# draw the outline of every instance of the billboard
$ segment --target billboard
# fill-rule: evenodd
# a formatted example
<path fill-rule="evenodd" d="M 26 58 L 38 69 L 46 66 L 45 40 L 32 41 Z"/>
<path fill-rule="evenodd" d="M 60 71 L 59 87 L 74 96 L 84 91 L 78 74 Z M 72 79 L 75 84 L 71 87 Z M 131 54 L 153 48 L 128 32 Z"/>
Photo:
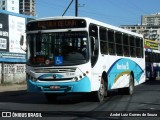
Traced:
<path fill-rule="evenodd" d="M 20 39 L 21 35 L 24 35 L 25 37 L 25 18 L 15 16 L 9 15 L 9 52 L 14 53 L 25 53 L 20 47 Z"/>
<path fill-rule="evenodd" d="M 150 40 L 145 39 L 144 45 L 146 46 L 143 46 L 147 49 L 154 50 L 160 50 L 160 42 L 158 42 Z"/>
<path fill-rule="evenodd" d="M 3 51 L 8 52 L 9 50 L 9 32 L 8 19 L 8 15 L 1 13 L 0 14 L 0 51 Z"/>

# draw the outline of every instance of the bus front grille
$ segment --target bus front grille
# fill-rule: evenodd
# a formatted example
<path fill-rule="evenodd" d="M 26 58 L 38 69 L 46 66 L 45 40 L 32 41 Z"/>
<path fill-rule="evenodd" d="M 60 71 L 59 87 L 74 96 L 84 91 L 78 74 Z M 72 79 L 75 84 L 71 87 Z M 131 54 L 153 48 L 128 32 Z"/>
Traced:
<path fill-rule="evenodd" d="M 59 78 L 55 79 L 37 79 L 40 81 L 64 81 L 73 80 L 73 78 Z"/>
<path fill-rule="evenodd" d="M 61 73 L 74 72 L 76 71 L 76 68 L 38 68 L 34 70 L 36 73 Z"/>

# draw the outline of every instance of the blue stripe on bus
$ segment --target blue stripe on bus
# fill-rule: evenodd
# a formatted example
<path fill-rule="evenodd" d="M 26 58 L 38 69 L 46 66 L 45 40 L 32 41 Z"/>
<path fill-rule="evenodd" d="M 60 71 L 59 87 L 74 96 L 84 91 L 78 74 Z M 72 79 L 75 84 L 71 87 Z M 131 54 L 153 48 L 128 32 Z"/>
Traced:
<path fill-rule="evenodd" d="M 129 70 L 129 72 L 133 71 L 134 75 L 134 79 L 138 82 L 140 81 L 140 78 L 144 72 L 140 66 L 135 62 L 129 59 L 123 58 L 121 58 L 114 62 L 110 68 L 107 73 L 108 77 L 108 88 L 111 89 L 111 88 L 116 81 L 115 82 L 116 77 L 122 73 L 126 73 L 125 72 L 127 73 Z"/>

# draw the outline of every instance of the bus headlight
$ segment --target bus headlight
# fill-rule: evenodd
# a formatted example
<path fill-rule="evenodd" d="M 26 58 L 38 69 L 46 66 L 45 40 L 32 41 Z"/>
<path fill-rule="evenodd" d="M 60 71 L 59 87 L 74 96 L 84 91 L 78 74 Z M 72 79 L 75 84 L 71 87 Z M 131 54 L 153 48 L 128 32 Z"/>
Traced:
<path fill-rule="evenodd" d="M 75 77 L 74 80 L 77 81 L 78 81 L 78 77 Z"/>
<path fill-rule="evenodd" d="M 74 77 L 75 82 L 76 81 L 80 80 L 87 76 L 87 74 L 90 72 L 86 71 L 87 72 L 79 75 L 80 76 Z"/>
<path fill-rule="evenodd" d="M 32 80 L 30 81 L 36 82 L 38 80 L 36 78 L 32 77 L 28 74 L 26 76 L 26 80 Z"/>
<path fill-rule="evenodd" d="M 38 80 L 35 78 L 31 77 L 31 79 L 34 83 L 35 82 Z"/>

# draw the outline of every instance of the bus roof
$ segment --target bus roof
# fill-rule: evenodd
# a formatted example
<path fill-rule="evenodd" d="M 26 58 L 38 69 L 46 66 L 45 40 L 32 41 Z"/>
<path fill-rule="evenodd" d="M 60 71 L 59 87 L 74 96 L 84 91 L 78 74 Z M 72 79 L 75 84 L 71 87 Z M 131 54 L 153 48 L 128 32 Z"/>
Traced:
<path fill-rule="evenodd" d="M 54 17 L 49 17 L 41 18 L 34 20 L 29 21 L 28 23 L 38 21 L 54 20 L 65 19 L 85 19 L 87 22 L 95 24 L 99 26 L 106 27 L 113 30 L 120 31 L 124 33 L 130 34 L 133 35 L 140 37 L 144 37 L 143 36 L 142 34 L 137 34 L 139 33 L 132 32 L 128 30 L 126 30 L 122 28 L 108 24 L 94 19 L 86 17 L 82 17 L 68 16 L 58 16 Z"/>

